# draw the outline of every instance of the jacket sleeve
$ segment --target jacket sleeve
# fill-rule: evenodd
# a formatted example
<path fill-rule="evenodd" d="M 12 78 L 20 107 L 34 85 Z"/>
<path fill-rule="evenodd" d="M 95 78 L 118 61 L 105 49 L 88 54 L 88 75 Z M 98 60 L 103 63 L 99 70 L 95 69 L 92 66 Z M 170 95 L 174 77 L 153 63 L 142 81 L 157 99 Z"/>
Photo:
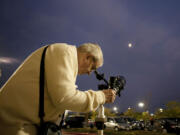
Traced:
<path fill-rule="evenodd" d="M 50 96 L 50 98 L 55 106 L 60 109 L 69 110 L 80 112 L 86 112 L 94 110 L 101 104 L 104 104 L 105 100 L 104 92 L 100 91 L 96 91 L 90 90 L 84 92 L 82 91 L 76 90 L 76 84 L 75 86 L 76 77 L 74 76 L 75 72 L 78 69 L 77 64 L 75 64 L 75 62 L 77 63 L 77 56 L 73 55 L 74 53 L 69 50 L 63 51 L 57 47 L 52 47 L 50 46 L 47 51 L 45 69 L 45 73 L 48 92 Z"/>

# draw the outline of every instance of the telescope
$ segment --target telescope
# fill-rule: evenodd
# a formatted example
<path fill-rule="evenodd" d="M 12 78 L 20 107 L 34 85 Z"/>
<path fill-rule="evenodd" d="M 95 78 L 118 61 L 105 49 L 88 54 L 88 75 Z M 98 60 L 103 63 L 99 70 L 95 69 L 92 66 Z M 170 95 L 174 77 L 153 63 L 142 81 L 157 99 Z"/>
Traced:
<path fill-rule="evenodd" d="M 116 91 L 116 96 L 117 94 L 120 98 L 121 94 L 122 89 L 123 90 L 126 83 L 126 81 L 124 77 L 122 76 L 110 76 L 109 81 L 106 80 L 104 76 L 104 74 L 100 74 L 95 70 L 94 72 L 96 76 L 96 77 L 98 80 L 102 80 L 106 83 L 104 84 L 99 84 L 98 87 L 99 90 L 108 89 L 112 89 Z M 102 105 L 100 105 L 99 109 L 98 116 L 95 120 L 97 131 L 98 129 L 98 135 L 103 135 L 104 123 L 105 122 L 107 121 L 105 116 L 104 113 L 104 106 Z"/>
<path fill-rule="evenodd" d="M 96 71 L 94 71 L 95 74 L 97 79 L 100 80 L 102 80 L 106 83 L 104 84 L 99 84 L 98 87 L 99 90 L 108 89 L 112 89 L 116 91 L 116 95 L 118 95 L 119 97 L 122 95 L 120 94 L 122 90 L 123 90 L 126 83 L 125 77 L 123 76 L 117 75 L 119 76 L 110 76 L 109 81 L 108 81 L 104 78 L 104 74 L 100 74 Z"/>

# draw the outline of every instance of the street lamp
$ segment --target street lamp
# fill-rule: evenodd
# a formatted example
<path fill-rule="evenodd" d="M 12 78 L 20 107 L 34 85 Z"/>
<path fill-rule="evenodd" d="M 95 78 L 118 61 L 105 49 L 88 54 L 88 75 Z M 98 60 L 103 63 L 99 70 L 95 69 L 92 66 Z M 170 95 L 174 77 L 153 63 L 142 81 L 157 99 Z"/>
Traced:
<path fill-rule="evenodd" d="M 113 107 L 113 110 L 116 114 L 118 109 L 117 107 Z"/>
<path fill-rule="evenodd" d="M 159 110 L 162 114 L 163 110 L 161 107 Z"/>
<path fill-rule="evenodd" d="M 141 109 L 142 108 L 144 107 L 144 103 L 143 102 L 139 102 L 138 105 Z"/>

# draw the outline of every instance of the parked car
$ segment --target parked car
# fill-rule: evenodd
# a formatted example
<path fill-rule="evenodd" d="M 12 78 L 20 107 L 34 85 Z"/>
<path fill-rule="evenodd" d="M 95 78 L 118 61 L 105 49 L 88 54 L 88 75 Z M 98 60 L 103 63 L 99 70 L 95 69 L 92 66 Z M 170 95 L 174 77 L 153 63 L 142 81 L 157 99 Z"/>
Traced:
<path fill-rule="evenodd" d="M 160 119 L 159 120 L 161 125 L 163 129 L 167 132 L 172 133 L 179 132 L 180 128 L 180 118 L 162 118 Z"/>
<path fill-rule="evenodd" d="M 118 130 L 131 130 L 132 128 L 132 123 L 136 120 L 134 118 L 126 117 L 117 117 L 115 118 L 114 118 L 116 122 L 118 125 Z"/>
<path fill-rule="evenodd" d="M 88 119 L 88 127 L 93 128 L 95 127 L 95 121 L 91 119 Z"/>
<path fill-rule="evenodd" d="M 65 120 L 64 124 L 64 128 L 81 128 L 85 127 L 85 117 L 83 116 L 79 116 L 75 115 L 77 116 L 68 116 Z"/>
<path fill-rule="evenodd" d="M 152 122 L 151 121 L 147 121 L 145 122 L 144 123 L 144 130 L 149 131 L 153 131 L 155 126 L 154 125 L 157 125 L 157 121 L 155 124 L 155 120 L 152 126 Z M 161 130 L 162 128 L 160 124 L 159 123 L 158 126 Z"/>
<path fill-rule="evenodd" d="M 107 120 L 104 124 L 104 128 L 107 129 L 114 129 L 116 131 L 120 130 L 119 129 L 119 125 L 118 125 L 113 117 L 107 117 Z"/>
<path fill-rule="evenodd" d="M 131 124 L 133 130 L 144 130 L 145 126 L 145 125 L 144 121 L 139 120 L 137 121 L 132 121 Z"/>
<path fill-rule="evenodd" d="M 173 133 L 180 132 L 179 129 L 180 131 L 180 118 L 162 118 L 158 119 L 155 119 L 153 123 L 153 125 L 151 122 L 147 122 L 145 126 L 146 131 L 147 130 L 156 131 L 167 133 L 167 132 L 169 133 Z"/>

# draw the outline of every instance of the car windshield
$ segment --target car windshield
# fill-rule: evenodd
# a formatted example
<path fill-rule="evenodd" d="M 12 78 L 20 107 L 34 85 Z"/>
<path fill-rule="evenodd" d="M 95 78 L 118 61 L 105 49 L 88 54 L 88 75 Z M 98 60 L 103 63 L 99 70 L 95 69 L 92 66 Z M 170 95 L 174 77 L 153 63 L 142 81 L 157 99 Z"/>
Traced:
<path fill-rule="evenodd" d="M 126 122 L 130 122 L 137 121 L 135 119 L 131 118 L 115 118 L 115 121 L 118 123 Z"/>
<path fill-rule="evenodd" d="M 119 123 L 125 122 L 124 119 L 120 118 L 115 118 L 115 120 L 118 124 Z"/>
<path fill-rule="evenodd" d="M 137 121 L 133 118 L 127 118 L 127 121 L 130 122 Z"/>
<path fill-rule="evenodd" d="M 79 121 L 84 121 L 86 119 L 83 117 L 74 117 Z"/>
<path fill-rule="evenodd" d="M 161 122 L 168 122 L 172 124 L 175 124 L 180 121 L 180 118 L 162 118 L 158 120 Z"/>
<path fill-rule="evenodd" d="M 84 121 L 85 119 L 85 117 L 73 116 L 75 117 L 68 117 L 67 116 L 66 121 Z"/>

